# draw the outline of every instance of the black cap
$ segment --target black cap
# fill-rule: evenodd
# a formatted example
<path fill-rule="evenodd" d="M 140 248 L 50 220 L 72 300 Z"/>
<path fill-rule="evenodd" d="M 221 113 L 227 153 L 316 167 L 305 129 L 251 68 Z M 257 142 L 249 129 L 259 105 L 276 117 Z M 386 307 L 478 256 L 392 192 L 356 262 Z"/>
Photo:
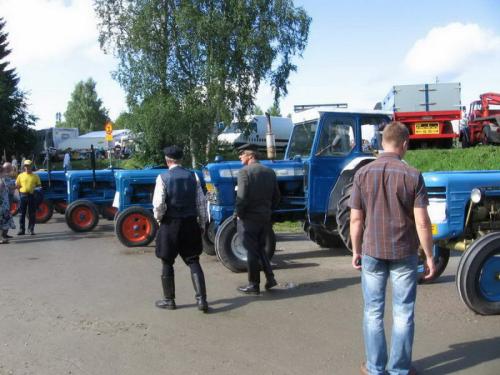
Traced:
<path fill-rule="evenodd" d="M 244 151 L 250 151 L 257 152 L 258 148 L 259 147 L 255 144 L 247 143 L 242 145 L 237 148 L 239 154 L 240 153 Z"/>
<path fill-rule="evenodd" d="M 169 146 L 164 148 L 163 151 L 166 157 L 171 159 L 178 160 L 182 159 L 183 155 L 183 152 L 181 148 L 175 145 L 171 146 Z"/>

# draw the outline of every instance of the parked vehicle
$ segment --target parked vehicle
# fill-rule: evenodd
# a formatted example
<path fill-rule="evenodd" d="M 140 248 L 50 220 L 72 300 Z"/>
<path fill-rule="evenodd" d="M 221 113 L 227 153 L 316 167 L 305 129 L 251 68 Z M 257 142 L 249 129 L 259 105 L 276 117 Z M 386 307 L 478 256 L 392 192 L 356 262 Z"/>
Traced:
<path fill-rule="evenodd" d="M 382 103 L 382 108 L 393 112 L 394 119 L 401 122 L 407 126 L 410 132 L 410 144 L 411 148 L 434 146 L 445 148 L 452 148 L 454 139 L 459 135 L 453 132 L 452 121 L 461 119 L 461 88 L 460 83 L 437 83 L 433 84 L 401 85 L 393 86 Z"/>
<path fill-rule="evenodd" d="M 488 144 L 493 143 L 500 144 L 500 94 L 489 92 L 480 95 L 480 99 L 471 103 L 466 121 L 460 129 L 460 140 L 463 148 L 473 146 L 479 143 Z"/>
<path fill-rule="evenodd" d="M 251 143 L 257 145 L 260 149 L 265 150 L 266 146 L 267 119 L 265 115 L 252 115 L 247 117 L 248 128 L 245 128 L 244 125 L 237 122 L 233 122 L 223 130 L 223 131 L 218 137 L 219 144 L 223 147 L 227 147 L 236 148 L 246 143 Z M 293 128 L 293 123 L 290 118 L 284 117 L 271 116 L 272 131 L 275 136 L 276 147 L 278 151 L 284 151 L 286 147 Z"/>
<path fill-rule="evenodd" d="M 147 246 L 155 239 L 158 228 L 158 224 L 152 212 L 152 201 L 157 177 L 168 169 L 164 167 L 159 168 L 155 167 L 139 170 L 124 170 L 116 171 L 115 175 L 116 187 L 116 193 L 113 202 L 113 206 L 117 211 L 115 218 L 115 233 L 119 241 L 125 246 L 130 247 Z M 201 171 L 195 170 L 203 189 L 205 185 L 202 179 Z"/>
<path fill-rule="evenodd" d="M 158 226 L 152 212 L 152 200 L 157 176 L 167 169 L 144 169 L 142 170 L 125 170 L 117 171 L 116 176 L 116 193 L 113 204 L 117 211 L 115 222 L 115 233 L 119 241 L 124 245 L 128 247 L 146 246 L 155 239 Z"/>
<path fill-rule="evenodd" d="M 432 222 L 432 228 L 438 262 L 438 273 L 442 273 L 448 262 L 450 250 L 458 250 L 464 252 L 459 264 L 456 280 L 459 293 L 465 304 L 475 312 L 485 315 L 500 313 L 500 171 L 466 171 L 462 172 L 436 172 L 424 173 L 424 179 L 428 190 L 430 203 L 428 211 Z"/>
<path fill-rule="evenodd" d="M 38 207 L 36 214 L 36 223 L 45 223 L 52 217 L 54 210 L 59 213 L 64 214 L 67 206 L 67 183 L 65 171 L 38 171 L 34 172 L 39 176 L 41 181 L 44 200 Z"/>
<path fill-rule="evenodd" d="M 77 232 L 85 232 L 93 230 L 99 221 L 99 215 L 112 221 L 117 210 L 111 206 L 115 193 L 115 177 L 116 169 L 106 169 L 104 170 L 86 170 L 70 171 L 66 172 L 67 176 L 67 206 L 65 214 L 66 223 L 71 229 Z"/>
<path fill-rule="evenodd" d="M 293 115 L 294 128 L 289 141 L 284 160 L 275 161 L 263 160 L 263 164 L 273 169 L 276 173 L 282 197 L 279 207 L 273 214 L 273 221 L 296 220 L 304 220 L 304 228 L 310 239 L 325 247 L 334 247 L 344 244 L 350 248 L 349 227 L 350 212 L 346 204 L 349 198 L 354 174 L 359 168 L 375 159 L 373 153 L 380 144 L 379 129 L 391 121 L 390 113 L 382 111 L 355 111 L 324 107 L 306 110 Z M 209 253 L 215 253 L 226 267 L 233 271 L 242 271 L 246 269 L 246 251 L 240 245 L 232 217 L 235 200 L 235 189 L 238 171 L 242 166 L 240 162 L 230 162 L 210 163 L 202 170 L 208 193 L 210 221 L 204 236 L 205 250 Z M 273 255 L 275 247 L 274 233 L 270 233 L 267 241 L 266 250 L 269 256 Z"/>

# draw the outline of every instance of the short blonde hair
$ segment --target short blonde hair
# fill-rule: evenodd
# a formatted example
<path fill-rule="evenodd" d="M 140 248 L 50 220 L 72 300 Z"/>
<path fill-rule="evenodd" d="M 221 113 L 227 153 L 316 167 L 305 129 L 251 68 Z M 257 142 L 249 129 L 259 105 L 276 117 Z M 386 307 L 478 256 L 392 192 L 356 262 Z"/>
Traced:
<path fill-rule="evenodd" d="M 402 123 L 397 121 L 393 121 L 386 126 L 383 132 L 383 142 L 397 147 L 402 145 L 404 142 L 409 140 L 409 131 L 407 127 Z"/>

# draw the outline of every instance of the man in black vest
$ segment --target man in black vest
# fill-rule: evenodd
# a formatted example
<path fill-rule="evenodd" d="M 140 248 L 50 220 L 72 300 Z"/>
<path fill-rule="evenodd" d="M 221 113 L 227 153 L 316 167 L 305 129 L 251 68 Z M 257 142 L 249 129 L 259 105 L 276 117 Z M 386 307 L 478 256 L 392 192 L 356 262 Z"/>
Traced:
<path fill-rule="evenodd" d="M 239 158 L 244 166 L 238 173 L 237 184 L 237 193 L 235 209 L 235 215 L 237 219 L 237 231 L 247 252 L 248 280 L 248 285 L 237 288 L 242 293 L 260 295 L 260 268 L 264 271 L 266 278 L 265 288 L 269 289 L 277 285 L 268 256 L 265 251 L 266 238 L 271 228 L 271 215 L 272 209 L 278 206 L 280 199 L 280 194 L 275 173 L 272 169 L 266 167 L 259 163 L 256 145 L 246 144 L 238 148 L 240 152 Z"/>
<path fill-rule="evenodd" d="M 176 308 L 175 297 L 174 269 L 173 265 L 177 256 L 180 255 L 184 262 L 190 268 L 198 309 L 204 312 L 208 311 L 204 273 L 199 262 L 199 257 L 202 251 L 201 228 L 205 227 L 207 214 L 205 197 L 197 177 L 194 173 L 184 168 L 179 164 L 184 154 L 178 146 L 171 146 L 164 149 L 166 163 L 169 170 L 157 177 L 153 200 L 153 207 L 154 215 L 160 224 L 156 240 L 156 256 L 162 260 L 163 268 L 161 279 L 164 295 L 164 299 L 157 301 L 156 306 L 160 308 L 172 310 Z"/>

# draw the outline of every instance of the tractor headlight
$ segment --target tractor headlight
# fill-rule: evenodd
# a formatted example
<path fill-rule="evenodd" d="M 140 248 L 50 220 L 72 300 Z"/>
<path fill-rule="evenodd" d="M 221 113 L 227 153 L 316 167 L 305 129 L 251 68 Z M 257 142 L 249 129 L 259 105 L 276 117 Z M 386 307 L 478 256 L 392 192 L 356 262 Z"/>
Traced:
<path fill-rule="evenodd" d="M 446 222 L 446 200 L 444 199 L 435 199 L 431 198 L 429 200 L 428 213 L 432 224 L 438 224 Z"/>
<path fill-rule="evenodd" d="M 480 189 L 476 188 L 472 189 L 470 196 L 471 201 L 476 204 L 480 202 L 482 198 L 482 193 Z"/>

